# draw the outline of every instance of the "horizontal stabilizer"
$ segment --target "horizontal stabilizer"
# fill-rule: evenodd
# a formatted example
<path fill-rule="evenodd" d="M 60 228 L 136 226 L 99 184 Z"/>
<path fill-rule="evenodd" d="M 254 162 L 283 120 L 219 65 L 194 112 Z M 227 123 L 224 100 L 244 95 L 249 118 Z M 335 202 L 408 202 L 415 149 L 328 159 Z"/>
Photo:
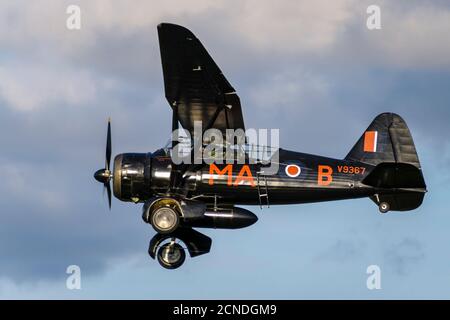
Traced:
<path fill-rule="evenodd" d="M 415 209 L 421 205 L 426 191 L 426 187 L 422 172 L 420 169 L 413 165 L 404 163 L 381 163 L 375 167 L 372 171 L 361 183 L 377 188 L 391 190 L 387 193 L 383 192 L 382 194 L 373 196 L 370 198 L 378 205 L 383 202 L 388 203 L 391 211 L 405 211 Z"/>
<path fill-rule="evenodd" d="M 426 187 L 422 172 L 420 169 L 413 165 L 405 163 L 381 163 L 374 168 L 370 174 L 361 182 L 367 185 L 378 188 L 418 188 L 425 189 Z"/>
<path fill-rule="evenodd" d="M 391 211 L 406 211 L 413 210 L 417 208 L 422 204 L 424 198 L 425 192 L 418 192 L 413 191 L 409 192 L 393 194 L 387 194 L 378 196 L 372 196 L 370 199 L 378 205 L 382 202 L 389 203 Z"/>

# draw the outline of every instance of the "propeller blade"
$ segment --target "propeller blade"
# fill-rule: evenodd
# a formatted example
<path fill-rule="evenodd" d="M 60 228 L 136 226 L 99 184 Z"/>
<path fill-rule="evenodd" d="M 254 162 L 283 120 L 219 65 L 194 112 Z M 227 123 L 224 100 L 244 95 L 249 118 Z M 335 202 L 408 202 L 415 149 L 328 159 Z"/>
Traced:
<path fill-rule="evenodd" d="M 107 138 L 106 149 L 106 154 L 105 169 L 109 171 L 110 169 L 110 165 L 112 149 L 111 142 L 111 120 L 109 117 L 108 122 Z"/>
<path fill-rule="evenodd" d="M 103 198 L 106 189 L 108 196 L 108 201 L 109 209 L 111 210 L 112 195 L 111 190 L 110 182 L 113 178 L 112 173 L 110 170 L 110 165 L 112 149 L 111 136 L 111 121 L 109 118 L 108 121 L 107 137 L 106 146 L 105 168 L 97 170 L 94 174 L 94 178 L 99 182 L 104 184 L 103 193 Z"/>
<path fill-rule="evenodd" d="M 109 210 L 111 210 L 111 202 L 112 198 L 111 191 L 110 183 L 108 182 L 109 183 L 105 183 L 105 185 L 104 185 L 107 191 L 108 199 Z"/>

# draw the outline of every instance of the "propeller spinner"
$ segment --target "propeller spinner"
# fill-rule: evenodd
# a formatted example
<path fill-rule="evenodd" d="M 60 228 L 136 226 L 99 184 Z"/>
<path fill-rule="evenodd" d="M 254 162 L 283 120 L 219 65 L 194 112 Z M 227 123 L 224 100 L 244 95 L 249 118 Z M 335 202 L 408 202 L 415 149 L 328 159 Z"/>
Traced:
<path fill-rule="evenodd" d="M 108 122 L 107 137 L 106 150 L 105 167 L 104 169 L 100 169 L 95 172 L 94 177 L 98 182 L 103 183 L 104 187 L 104 189 L 106 189 L 108 195 L 108 199 L 109 209 L 111 209 L 111 189 L 110 182 L 113 177 L 113 176 L 110 169 L 110 165 L 112 149 L 111 144 L 111 121 L 109 118 Z"/>

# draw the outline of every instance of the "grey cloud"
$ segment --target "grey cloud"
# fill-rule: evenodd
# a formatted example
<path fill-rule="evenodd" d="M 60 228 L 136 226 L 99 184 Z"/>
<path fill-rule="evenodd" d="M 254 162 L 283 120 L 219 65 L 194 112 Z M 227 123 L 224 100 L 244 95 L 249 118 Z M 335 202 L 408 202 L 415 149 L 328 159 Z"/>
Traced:
<path fill-rule="evenodd" d="M 105 269 L 110 261 L 118 254 L 125 256 L 140 252 L 145 253 L 145 245 L 151 232 L 146 225 L 140 224 L 139 209 L 116 204 L 112 213 L 108 212 L 106 204 L 102 202 L 101 188 L 91 180 L 91 168 L 84 165 L 75 165 L 69 161 L 55 165 L 3 163 L 0 167 L 5 173 L 0 191 L 3 195 L 0 199 L 1 214 L 0 235 L 0 253 L 2 258 L 0 265 L 0 277 L 6 277 L 18 282 L 52 279 L 58 278 L 68 265 L 75 264 L 80 265 L 88 276 Z"/>
<path fill-rule="evenodd" d="M 219 59 L 243 66 L 254 59 L 256 53 L 263 59 L 274 57 L 301 57 L 306 61 L 332 57 L 334 62 L 350 65 L 357 63 L 413 68 L 422 66 L 447 67 L 450 47 L 446 44 L 446 31 L 450 28 L 448 16 L 450 8 L 442 2 L 425 3 L 421 1 L 381 1 L 383 29 L 379 31 L 368 31 L 365 25 L 367 16 L 365 8 L 373 2 L 348 0 L 334 1 L 298 1 L 288 4 L 284 2 L 264 6 L 258 1 L 196 1 L 187 5 L 182 1 L 170 1 L 156 4 L 149 1 L 136 1 L 131 4 L 127 1 L 75 1 L 82 9 L 84 25 L 80 31 L 72 32 L 65 28 L 65 7 L 74 1 L 49 1 L 24 6 L 24 2 L 6 3 L 2 5 L 0 12 L 4 26 L 0 35 L 0 40 L 5 47 L 22 51 L 31 49 L 34 56 L 45 57 L 49 55 L 64 57 L 65 61 L 88 62 L 91 66 L 123 72 L 129 76 L 131 71 L 143 75 L 139 66 L 160 70 L 152 61 L 158 50 L 153 50 L 156 37 L 155 28 L 160 21 L 174 22 L 187 25 L 212 47 L 221 48 L 216 55 Z M 243 52 L 252 52 L 251 58 L 246 58 Z M 101 55 L 101 59 L 96 59 L 96 53 Z M 240 50 L 236 52 L 234 46 L 239 46 Z"/>
<path fill-rule="evenodd" d="M 347 262 L 352 261 L 359 259 L 365 255 L 366 246 L 364 242 L 357 239 L 337 239 L 334 244 L 316 258 L 317 261 L 335 261 L 339 263 Z"/>
<path fill-rule="evenodd" d="M 384 257 L 388 267 L 394 270 L 398 274 L 404 275 L 408 273 L 411 269 L 417 268 L 420 263 L 426 258 L 425 251 L 421 244 L 418 240 L 410 238 L 406 238 L 395 244 L 384 253 Z"/>

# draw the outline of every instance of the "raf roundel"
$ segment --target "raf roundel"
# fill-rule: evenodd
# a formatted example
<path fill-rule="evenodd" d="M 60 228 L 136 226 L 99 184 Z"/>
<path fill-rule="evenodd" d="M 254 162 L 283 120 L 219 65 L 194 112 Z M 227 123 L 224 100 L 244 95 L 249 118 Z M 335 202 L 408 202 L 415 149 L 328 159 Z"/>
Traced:
<path fill-rule="evenodd" d="M 301 172 L 301 168 L 300 167 L 296 165 L 290 164 L 291 165 L 287 165 L 285 169 L 286 174 L 290 177 L 295 177 L 299 176 Z"/>

